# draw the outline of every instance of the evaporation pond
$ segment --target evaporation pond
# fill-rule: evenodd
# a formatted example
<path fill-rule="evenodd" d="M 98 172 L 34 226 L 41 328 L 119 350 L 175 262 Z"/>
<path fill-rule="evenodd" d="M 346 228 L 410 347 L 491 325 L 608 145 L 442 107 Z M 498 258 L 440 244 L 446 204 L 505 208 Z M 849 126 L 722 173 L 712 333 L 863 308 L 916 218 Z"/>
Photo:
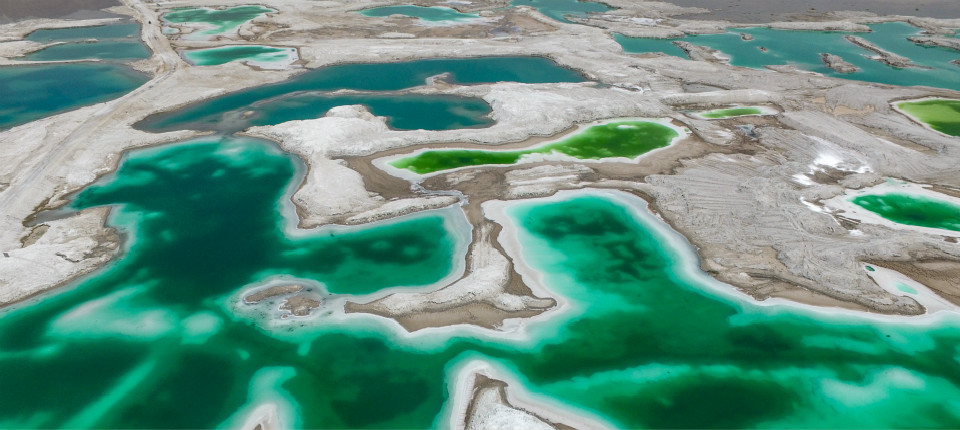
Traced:
<path fill-rule="evenodd" d="M 568 16 L 573 16 L 581 18 L 587 17 L 589 13 L 597 13 L 606 12 L 612 10 L 610 7 L 602 3 L 586 1 L 570 0 L 511 0 L 510 6 L 529 6 L 535 8 L 541 13 L 557 21 L 565 23 L 571 23 L 565 18 Z"/>
<path fill-rule="evenodd" d="M 194 65 L 206 66 L 219 65 L 234 61 L 249 61 L 255 63 L 288 63 L 295 61 L 298 57 L 296 48 L 286 48 L 257 45 L 233 45 L 206 49 L 188 50 L 183 52 L 184 58 Z"/>
<path fill-rule="evenodd" d="M 956 360 L 960 329 L 953 313 L 925 324 L 902 323 L 757 305 L 738 295 L 716 293 L 717 283 L 699 270 L 699 262 L 687 243 L 646 210 L 643 200 L 626 194 L 570 193 L 559 199 L 522 201 L 506 206 L 497 222 L 523 246 L 513 256 L 577 311 L 555 314 L 525 326 L 530 342 L 500 342 L 493 331 L 481 340 L 466 332 L 431 331 L 412 340 L 396 333 L 396 324 L 372 315 L 330 321 L 323 316 L 281 321 L 270 305 L 245 317 L 235 299 L 250 284 L 281 275 L 314 280 L 354 301 L 384 288 L 425 286 L 447 278 L 464 257 L 471 231 L 459 207 L 349 229 L 327 227 L 286 237 L 278 206 L 290 198 L 291 183 L 299 184 L 305 171 L 273 144 L 249 139 L 206 140 L 129 152 L 116 171 L 79 193 L 73 208 L 117 204 L 108 223 L 130 234 L 129 248 L 114 264 L 31 304 L 0 310 L 0 428 L 238 428 L 254 408 L 268 402 L 278 405 L 284 426 L 304 428 L 437 428 L 457 365 L 470 358 L 492 361 L 521 387 L 571 413 L 586 412 L 623 428 L 957 428 L 960 424 L 960 372 Z"/>
<path fill-rule="evenodd" d="M 922 46 L 908 41 L 908 37 L 920 35 L 920 29 L 901 22 L 870 24 L 871 32 L 862 33 L 784 30 L 757 27 L 745 28 L 734 28 L 725 33 L 715 34 L 693 35 L 680 39 L 652 39 L 643 41 L 620 35 L 615 37 L 627 53 L 661 52 L 685 58 L 671 43 L 675 40 L 682 40 L 718 50 L 730 57 L 732 65 L 761 69 L 768 65 L 793 65 L 801 69 L 841 78 L 906 86 L 921 85 L 960 90 L 960 68 L 950 62 L 960 59 L 960 52 L 946 48 Z M 898 69 L 870 59 L 875 54 L 844 39 L 845 35 L 856 35 L 876 44 L 883 49 L 910 58 L 918 67 Z M 821 61 L 821 52 L 837 55 L 861 69 L 857 72 L 844 74 L 829 68 Z M 741 33 L 751 35 L 753 40 L 743 40 Z"/>
<path fill-rule="evenodd" d="M 130 39 L 139 40 L 140 28 L 139 24 L 131 23 L 125 24 L 116 24 L 95 26 L 62 28 L 58 29 L 42 29 L 31 32 L 25 39 L 31 41 L 43 43 L 53 42 L 80 41 L 92 39 L 102 40 L 105 39 Z"/>
<path fill-rule="evenodd" d="M 697 113 L 696 115 L 706 119 L 722 119 L 753 115 L 762 115 L 766 113 L 764 110 L 758 107 L 748 106 L 750 107 L 741 107 L 726 109 L 721 109 Z"/>
<path fill-rule="evenodd" d="M 928 125 L 931 128 L 945 134 L 960 137 L 960 100 L 944 99 L 928 99 L 930 100 L 913 101 L 897 103 L 898 108 L 918 121 Z"/>
<path fill-rule="evenodd" d="M 149 58 L 150 52 L 139 39 L 140 28 L 138 24 L 123 23 L 109 25 L 55 29 L 43 29 L 32 32 L 25 39 L 41 43 L 60 42 L 69 42 L 55 45 L 31 53 L 18 59 L 33 61 L 62 61 L 92 59 L 107 60 L 132 60 Z"/>
<path fill-rule="evenodd" d="M 112 99 L 128 92 L 146 82 L 148 77 L 123 65 L 107 63 L 77 63 L 18 66 L 7 66 L 0 68 L 0 110 L 0 129 L 7 128 L 78 107 Z"/>
<path fill-rule="evenodd" d="M 261 86 L 196 103 L 176 111 L 151 116 L 135 126 L 150 131 L 165 131 L 181 129 L 236 131 L 252 126 L 276 124 L 287 121 L 320 118 L 330 107 L 361 103 L 376 115 L 387 116 L 391 127 L 398 129 L 418 129 L 439 130 L 490 125 L 490 108 L 482 99 L 450 96 L 381 93 L 387 91 L 396 91 L 424 85 L 429 77 L 447 73 L 450 82 L 466 85 L 508 81 L 526 83 L 578 82 L 585 80 L 579 73 L 541 57 L 482 57 L 457 59 L 431 59 L 392 63 L 363 63 L 336 65 L 309 71 L 282 83 Z M 364 94 L 330 94 L 341 89 L 362 91 Z"/>
<path fill-rule="evenodd" d="M 680 134 L 671 127 L 657 122 L 639 121 L 618 121 L 605 124 L 591 126 L 571 136 L 558 141 L 539 145 L 528 149 L 509 151 L 485 150 L 430 150 L 389 162 L 395 168 L 408 170 L 418 174 L 426 174 L 468 166 L 513 164 L 528 156 L 540 155 L 561 154 L 579 159 L 598 159 L 620 157 L 633 159 L 654 149 L 666 147 Z"/>
<path fill-rule="evenodd" d="M 855 197 L 849 201 L 879 215 L 887 220 L 902 224 L 955 231 L 960 231 L 960 205 L 946 201 L 919 195 L 913 195 L 898 193 L 890 193 L 886 194 L 871 194 Z"/>
<path fill-rule="evenodd" d="M 478 18 L 479 16 L 475 14 L 462 13 L 452 8 L 439 6 L 428 7 L 411 5 L 400 5 L 396 6 L 388 6 L 366 9 L 358 12 L 363 15 L 371 17 L 387 17 L 393 15 L 401 15 L 419 18 L 425 21 L 437 22 L 448 21 L 460 21 Z"/>
<path fill-rule="evenodd" d="M 202 39 L 210 36 L 228 33 L 234 31 L 246 22 L 263 15 L 276 12 L 276 10 L 258 5 L 247 5 L 218 9 L 204 7 L 196 8 L 176 8 L 162 16 L 165 21 L 178 24 L 199 24 L 207 28 L 194 31 L 184 37 L 191 40 Z"/>

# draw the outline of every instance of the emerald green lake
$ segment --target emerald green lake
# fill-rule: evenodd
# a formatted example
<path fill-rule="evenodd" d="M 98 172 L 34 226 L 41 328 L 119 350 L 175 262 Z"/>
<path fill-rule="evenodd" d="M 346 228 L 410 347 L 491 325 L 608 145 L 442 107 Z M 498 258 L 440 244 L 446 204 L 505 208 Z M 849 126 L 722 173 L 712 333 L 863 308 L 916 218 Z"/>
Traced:
<path fill-rule="evenodd" d="M 926 124 L 933 129 L 948 135 L 960 137 L 960 100 L 940 99 L 932 99 L 918 101 L 897 103 L 897 107 L 919 121 Z"/>
<path fill-rule="evenodd" d="M 886 219 L 897 223 L 932 228 L 960 231 L 960 205 L 924 196 L 894 193 L 886 194 L 872 194 L 854 197 L 851 202 L 881 216 Z"/>
<path fill-rule="evenodd" d="M 192 64 L 203 66 L 219 65 L 235 61 L 249 61 L 257 63 L 279 63 L 288 62 L 297 58 L 297 50 L 293 48 L 283 48 L 259 45 L 233 45 L 206 49 L 188 50 L 182 53 L 183 57 Z"/>
<path fill-rule="evenodd" d="M 212 28 L 195 31 L 186 35 L 185 39 L 194 40 L 201 39 L 211 36 L 225 34 L 234 31 L 246 22 L 263 15 L 276 12 L 276 10 L 258 5 L 246 5 L 219 9 L 215 9 L 203 7 L 199 8 L 177 8 L 163 15 L 162 19 L 168 22 L 177 24 L 194 23 L 204 24 Z"/>
<path fill-rule="evenodd" d="M 480 17 L 475 14 L 462 13 L 452 8 L 439 6 L 428 7 L 411 5 L 400 5 L 398 6 L 389 6 L 366 9 L 359 12 L 360 14 L 371 17 L 387 17 L 393 15 L 402 15 L 419 18 L 425 21 L 433 22 L 452 21 L 460 21 L 474 19 Z"/>
<path fill-rule="evenodd" d="M 490 107 L 482 100 L 445 96 L 422 96 L 386 93 L 423 85 L 429 77 L 449 72 L 451 81 L 465 85 L 510 81 L 523 83 L 580 82 L 584 80 L 580 74 L 541 57 L 483 57 L 456 59 L 432 59 L 393 63 L 363 63 L 336 65 L 309 71 L 282 83 L 261 86 L 196 103 L 175 111 L 151 116 L 134 126 L 149 131 L 165 131 L 181 129 L 236 131 L 252 126 L 277 124 L 284 121 L 320 118 L 330 107 L 360 103 L 366 105 L 373 114 L 388 116 L 391 127 L 398 129 L 416 129 L 439 130 L 489 125 Z M 329 93 L 343 89 L 365 91 L 373 94 L 339 95 Z"/>
<path fill-rule="evenodd" d="M 110 100 L 123 95 L 146 82 L 148 77 L 121 64 L 109 63 L 74 63 L 72 64 L 59 64 L 0 67 L 0 111 L 0 129 L 4 129 L 83 106 Z"/>
<path fill-rule="evenodd" d="M 567 23 L 572 23 L 565 18 L 568 16 L 585 17 L 590 13 L 600 13 L 612 10 L 612 8 L 602 3 L 574 0 L 511 0 L 510 6 L 529 6 L 535 8 L 541 13 L 557 21 Z"/>
<path fill-rule="evenodd" d="M 615 34 L 615 39 L 629 53 L 662 52 L 670 55 L 686 57 L 672 42 L 676 40 L 682 40 L 719 50 L 730 57 L 732 65 L 761 69 L 768 65 L 793 65 L 801 69 L 840 78 L 906 86 L 919 85 L 960 90 L 960 68 L 950 62 L 960 59 L 960 52 L 943 47 L 927 47 L 912 43 L 906 38 L 920 34 L 920 29 L 904 23 L 892 22 L 868 25 L 872 31 L 865 33 L 778 30 L 766 28 L 735 28 L 721 34 L 691 35 L 682 39 L 638 39 Z M 874 54 L 844 39 L 846 34 L 853 34 L 868 40 L 888 51 L 908 57 L 917 65 L 930 68 L 895 68 L 867 58 Z M 826 67 L 821 60 L 820 53 L 836 54 L 861 69 L 857 73 L 843 74 Z M 753 36 L 752 40 L 744 41 L 741 37 L 741 32 Z"/>
<path fill-rule="evenodd" d="M 741 108 L 722 109 L 699 113 L 698 115 L 704 118 L 711 119 L 720 119 L 751 115 L 760 115 L 764 113 L 762 110 L 756 107 L 739 107 Z"/>
<path fill-rule="evenodd" d="M 821 315 L 782 306 L 766 306 L 720 291 L 727 288 L 703 274 L 690 246 L 647 211 L 642 201 L 624 194 L 567 193 L 557 199 L 525 201 L 506 207 L 500 223 L 523 244 L 516 257 L 538 273 L 544 285 L 569 300 L 569 311 L 529 326 L 530 341 L 501 341 L 439 331 L 408 340 L 377 316 L 328 321 L 324 314 L 274 327 L 269 313 L 239 316 L 233 307 L 241 287 L 282 274 L 320 282 L 329 291 L 350 295 L 397 287 L 428 285 L 445 278 L 464 257 L 465 220 L 459 210 L 436 211 L 354 229 L 323 229 L 287 236 L 281 210 L 304 170 L 272 144 L 250 139 L 210 139 L 131 152 L 115 173 L 77 195 L 73 208 L 117 204 L 109 223 L 129 233 L 126 252 L 118 261 L 71 286 L 0 313 L 0 428 L 237 428 L 238 415 L 264 401 L 279 402 L 287 425 L 300 428 L 425 428 L 440 425 L 451 366 L 467 358 L 481 358 L 501 365 L 532 392 L 627 428 L 955 428 L 960 425 L 960 326 L 953 313 L 918 324 L 875 321 L 843 314 Z"/>
<path fill-rule="evenodd" d="M 398 159 L 389 163 L 393 167 L 408 170 L 418 174 L 425 174 L 468 166 L 503 164 L 515 164 L 524 156 L 537 155 L 561 154 L 581 159 L 597 159 L 617 157 L 635 158 L 652 150 L 668 146 L 673 139 L 679 136 L 673 128 L 659 123 L 643 121 L 619 121 L 590 127 L 558 142 L 549 143 L 523 150 L 507 151 L 485 150 L 433 150 Z"/>

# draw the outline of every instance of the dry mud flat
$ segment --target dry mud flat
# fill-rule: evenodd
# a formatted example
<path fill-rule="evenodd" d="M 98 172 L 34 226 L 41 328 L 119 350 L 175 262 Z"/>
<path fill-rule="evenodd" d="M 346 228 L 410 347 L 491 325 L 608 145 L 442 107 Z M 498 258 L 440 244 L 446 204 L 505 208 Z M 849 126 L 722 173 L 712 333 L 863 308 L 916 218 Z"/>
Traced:
<path fill-rule="evenodd" d="M 960 98 L 956 92 L 929 88 L 903 88 L 834 79 L 786 68 L 755 70 L 731 67 L 707 51 L 699 62 L 655 55 L 627 56 L 610 37 L 611 30 L 632 34 L 671 35 L 684 31 L 719 31 L 726 23 L 671 20 L 671 16 L 695 11 L 661 3 L 610 2 L 625 9 L 586 21 L 601 27 L 556 23 L 528 7 L 486 14 L 483 21 L 462 26 L 428 27 L 403 18 L 371 19 L 352 12 L 381 3 L 275 0 L 260 3 L 280 11 L 243 25 L 237 33 L 206 41 L 172 40 L 160 33 L 158 16 L 169 8 L 192 5 L 184 0 L 159 5 L 127 0 L 124 12 L 145 23 L 142 37 L 156 55 L 136 66 L 155 75 L 145 86 L 118 99 L 54 116 L 0 132 L 0 209 L 0 304 L 13 303 L 65 283 L 115 258 L 122 240 L 104 225 L 105 209 L 30 225 L 34 213 L 61 206 L 67 196 L 113 170 L 125 150 L 187 139 L 200 133 L 185 131 L 154 134 L 135 130 L 130 126 L 146 116 L 214 96 L 289 78 L 296 70 L 264 71 L 237 64 L 208 67 L 188 67 L 175 50 L 241 42 L 269 43 L 298 47 L 305 68 L 350 61 L 384 62 L 417 58 L 493 55 L 545 55 L 601 84 L 492 84 L 467 87 L 440 82 L 416 88 L 410 92 L 481 97 L 492 106 L 496 125 L 485 129 L 438 131 L 396 131 L 361 107 L 337 107 L 324 118 L 253 128 L 247 133 L 268 138 L 306 160 L 310 172 L 292 198 L 302 229 L 330 223 L 360 224 L 431 208 L 461 204 L 475 230 L 463 278 L 436 292 L 399 294 L 346 305 L 346 310 L 391 318 L 409 332 L 460 324 L 501 331 L 518 330 L 526 320 L 548 316 L 562 308 L 562 299 L 530 289 L 501 245 L 500 227 L 483 214 L 483 202 L 547 196 L 564 189 L 593 188 L 622 189 L 646 198 L 655 212 L 698 248 L 704 271 L 758 299 L 779 297 L 805 303 L 903 315 L 923 314 L 920 303 L 880 287 L 862 269 L 865 262 L 903 273 L 954 301 L 959 293 L 950 282 L 960 263 L 960 246 L 950 237 L 853 220 L 821 203 L 845 192 L 875 185 L 889 177 L 933 186 L 945 193 L 960 193 L 960 141 L 923 128 L 889 107 L 893 101 L 925 97 Z M 614 117 L 668 118 L 691 133 L 684 141 L 633 162 L 585 163 L 549 161 L 514 166 L 478 167 L 434 176 L 415 185 L 376 168 L 375 159 L 418 149 L 449 146 L 523 148 L 572 129 L 577 124 Z M 491 377 L 476 384 L 470 410 L 515 409 Z M 777 114 L 707 121 L 686 112 L 758 104 L 775 109 Z M 876 18 L 862 17 L 833 23 L 776 24 L 781 27 L 852 28 Z M 960 26 L 957 20 L 922 19 L 913 22 L 941 32 Z M 562 427 L 561 422 L 530 413 L 516 420 Z M 473 415 L 458 425 L 470 427 L 493 422 Z M 208 1 L 209 6 L 234 5 L 227 1 Z"/>

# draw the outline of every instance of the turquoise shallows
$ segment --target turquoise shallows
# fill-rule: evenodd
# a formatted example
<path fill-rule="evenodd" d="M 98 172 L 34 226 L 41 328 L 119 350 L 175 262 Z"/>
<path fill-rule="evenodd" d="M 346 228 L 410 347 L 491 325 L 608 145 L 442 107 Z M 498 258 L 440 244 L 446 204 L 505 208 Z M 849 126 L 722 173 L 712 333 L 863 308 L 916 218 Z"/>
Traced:
<path fill-rule="evenodd" d="M 530 6 L 535 8 L 541 13 L 557 21 L 567 23 L 572 23 L 565 18 L 568 16 L 585 17 L 590 13 L 597 13 L 610 11 L 612 8 L 603 3 L 586 1 L 572 0 L 511 0 L 510 6 Z"/>
<path fill-rule="evenodd" d="M 730 57 L 732 65 L 756 68 L 772 65 L 790 64 L 802 69 L 840 78 L 906 86 L 920 85 L 960 90 L 960 68 L 950 62 L 960 59 L 960 52 L 940 47 L 927 47 L 915 44 L 906 39 L 911 36 L 918 35 L 920 30 L 905 23 L 893 22 L 870 25 L 871 33 L 861 33 L 778 30 L 766 28 L 747 28 L 731 29 L 726 33 L 689 36 L 681 40 L 719 50 Z M 908 57 L 917 65 L 930 68 L 910 68 L 898 69 L 870 59 L 874 54 L 855 45 L 844 39 L 846 34 L 854 34 L 870 41 L 891 52 Z M 672 43 L 673 39 L 652 39 L 642 40 L 616 35 L 616 39 L 624 48 L 625 52 L 660 52 L 683 57 Z M 821 52 L 838 55 L 862 70 L 848 74 L 838 73 L 824 65 L 820 56 Z M 751 34 L 753 40 L 743 41 L 739 33 Z"/>
<path fill-rule="evenodd" d="M 924 196 L 899 193 L 889 193 L 885 194 L 869 194 L 856 197 L 849 201 L 879 215 L 885 219 L 902 224 L 955 231 L 960 231 L 960 205 L 947 201 Z"/>
<path fill-rule="evenodd" d="M 181 24 L 186 23 L 199 23 L 208 25 L 214 28 L 195 31 L 186 35 L 185 39 L 200 39 L 210 36 L 224 34 L 234 31 L 246 22 L 263 15 L 276 12 L 276 10 L 258 5 L 247 5 L 218 9 L 213 9 L 204 7 L 198 8 L 176 8 L 161 17 L 168 22 Z"/>
<path fill-rule="evenodd" d="M 658 52 L 677 57 L 684 58 L 689 58 L 684 51 L 674 44 L 675 39 L 642 38 L 625 36 L 619 33 L 613 33 L 614 40 L 622 46 L 625 53 L 639 53 Z"/>
<path fill-rule="evenodd" d="M 132 60 L 150 58 L 150 52 L 144 45 L 138 41 L 111 41 L 84 43 L 72 43 L 56 45 L 28 54 L 24 59 L 32 61 L 57 61 L 93 59 L 112 60 Z"/>
<path fill-rule="evenodd" d="M 328 93 L 342 89 L 376 92 L 397 91 L 421 85 L 431 76 L 449 73 L 451 81 L 465 85 L 509 81 L 526 83 L 575 82 L 584 81 L 580 74 L 541 57 L 482 57 L 455 59 L 431 59 L 392 63 L 363 63 L 336 65 L 310 71 L 285 82 L 246 90 L 189 105 L 177 111 L 154 115 L 135 125 L 139 128 L 151 131 L 185 129 L 236 131 L 252 126 L 277 124 L 284 121 L 320 118 L 330 107 L 359 103 L 366 104 L 374 114 L 389 117 L 392 128 L 439 130 L 488 125 L 490 108 L 482 100 L 456 97 L 380 93 L 353 95 L 333 95 Z"/>
<path fill-rule="evenodd" d="M 552 292 L 570 301 L 566 312 L 529 325 L 530 342 L 481 340 L 437 330 L 409 340 L 395 334 L 396 326 L 374 316 L 330 321 L 324 318 L 294 320 L 276 330 L 262 328 L 274 312 L 264 307 L 249 317 L 235 316 L 232 304 L 241 287 L 281 273 L 316 280 L 341 293 L 361 293 L 391 286 L 425 285 L 443 278 L 466 251 L 452 240 L 468 227 L 436 212 L 353 229 L 323 229 L 292 238 L 281 234 L 283 221 L 276 208 L 302 178 L 291 158 L 272 145 L 253 140 L 227 139 L 153 148 L 128 154 L 117 173 L 78 195 L 74 207 L 119 203 L 109 222 L 130 234 L 126 254 L 110 266 L 58 292 L 0 312 L 0 427 L 7 428 L 237 428 L 238 414 L 266 400 L 279 404 L 285 425 L 301 428 L 426 428 L 439 425 L 452 365 L 467 357 L 488 359 L 512 374 L 529 391 L 601 417 L 623 428 L 955 428 L 960 426 L 960 322 L 951 314 L 928 320 L 926 325 L 796 311 L 784 306 L 759 306 L 703 275 L 689 246 L 646 211 L 640 199 L 624 195 L 568 194 L 561 200 L 525 201 L 506 208 L 504 236 L 515 230 L 522 248 L 515 258 L 529 266 Z"/>
<path fill-rule="evenodd" d="M 235 61 L 248 61 L 260 63 L 280 63 L 289 62 L 297 57 L 297 52 L 295 48 L 285 48 L 257 45 L 233 45 L 206 49 L 188 50 L 182 53 L 183 57 L 194 65 L 205 66 L 219 65 Z"/>
<path fill-rule="evenodd" d="M 425 21 L 433 22 L 454 21 L 463 21 L 478 18 L 479 16 L 475 14 L 462 13 L 452 8 L 439 6 L 427 7 L 411 5 L 399 5 L 397 6 L 388 6 L 366 9 L 359 12 L 360 14 L 371 17 L 387 17 L 393 15 L 403 15 L 411 17 L 415 17 Z"/>
<path fill-rule="evenodd" d="M 0 67 L 0 120 L 0 130 L 83 106 L 113 99 L 130 91 L 146 82 L 148 77 L 123 65 L 106 63 L 78 63 Z"/>
<path fill-rule="evenodd" d="M 910 286 L 906 284 L 902 283 L 898 283 L 897 285 L 896 283 L 896 288 L 900 291 L 910 294 L 918 294 L 917 290 Z"/>
<path fill-rule="evenodd" d="M 79 41 L 93 39 L 130 39 L 139 40 L 140 30 L 139 24 L 133 23 L 121 23 L 96 26 L 62 28 L 58 29 L 42 29 L 31 32 L 25 39 L 31 41 L 43 43 L 66 41 Z"/>

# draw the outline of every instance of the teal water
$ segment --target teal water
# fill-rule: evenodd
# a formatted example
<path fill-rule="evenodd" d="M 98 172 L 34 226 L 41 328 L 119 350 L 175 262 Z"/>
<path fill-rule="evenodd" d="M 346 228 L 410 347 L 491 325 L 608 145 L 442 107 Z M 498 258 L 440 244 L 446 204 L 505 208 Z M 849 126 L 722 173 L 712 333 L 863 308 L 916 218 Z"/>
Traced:
<path fill-rule="evenodd" d="M 918 294 L 917 290 L 910 286 L 906 284 L 902 283 L 898 283 L 896 286 L 898 290 L 909 294 Z"/>
<path fill-rule="evenodd" d="M 541 13 L 557 21 L 567 23 L 572 23 L 565 18 L 568 16 L 585 17 L 590 13 L 598 13 L 610 11 L 612 8 L 603 3 L 586 1 L 572 0 L 511 0 L 510 6 L 530 6 L 535 8 Z"/>
<path fill-rule="evenodd" d="M 224 64 L 235 61 L 248 61 L 264 63 L 281 62 L 286 62 L 297 56 L 296 48 L 283 48 L 259 45 L 234 45 L 206 49 L 188 50 L 182 53 L 183 57 L 194 65 L 207 66 Z"/>
<path fill-rule="evenodd" d="M 146 82 L 148 77 L 121 64 L 107 63 L 79 63 L 1 67 L 0 72 L 0 121 L 0 130 L 79 107 L 113 99 L 130 91 Z"/>
<path fill-rule="evenodd" d="M 32 61 L 54 61 L 87 60 L 97 59 L 102 60 L 134 60 L 148 58 L 151 53 L 139 39 L 140 28 L 139 24 L 120 23 L 100 26 L 65 28 L 61 29 L 43 29 L 32 32 L 24 39 L 43 43 L 56 42 L 68 42 L 43 49 L 26 55 L 22 59 Z"/>
<path fill-rule="evenodd" d="M 27 40 L 44 43 L 63 41 L 78 41 L 92 39 L 139 39 L 140 29 L 139 24 L 133 23 L 122 23 L 116 24 L 82 27 L 76 27 L 56 29 L 41 29 L 30 33 L 24 38 Z"/>
<path fill-rule="evenodd" d="M 182 129 L 237 131 L 251 126 L 276 124 L 286 121 L 318 118 L 333 106 L 363 103 L 375 114 L 387 116 L 392 128 L 439 130 L 488 125 L 490 108 L 482 100 L 457 97 L 402 95 L 385 93 L 423 85 L 428 77 L 450 72 L 450 81 L 465 85 L 509 81 L 526 83 L 579 82 L 584 80 L 580 74 L 541 57 L 482 57 L 459 59 L 432 59 L 393 63 L 365 63 L 336 65 L 310 71 L 282 83 L 263 86 L 230 94 L 190 105 L 176 111 L 151 116 L 134 126 L 149 131 L 164 131 Z M 365 95 L 333 95 L 329 93 L 340 89 L 379 92 Z M 252 114 L 242 115 L 250 110 Z"/>
<path fill-rule="evenodd" d="M 639 53 L 658 52 L 677 57 L 684 58 L 689 58 L 684 51 L 671 42 L 680 39 L 667 39 L 647 38 L 631 37 L 625 36 L 619 33 L 614 33 L 614 40 L 621 45 L 625 53 Z"/>
<path fill-rule="evenodd" d="M 112 60 L 132 60 L 149 58 L 151 52 L 139 41 L 132 42 L 130 41 L 108 42 L 80 43 L 72 43 L 56 45 L 28 54 L 24 59 L 32 61 L 57 61 L 93 59 Z"/>
<path fill-rule="evenodd" d="M 231 32 L 237 29 L 244 23 L 265 14 L 276 12 L 276 10 L 258 5 L 244 5 L 219 9 L 215 9 L 203 7 L 197 8 L 190 7 L 174 9 L 162 16 L 163 20 L 173 23 L 200 23 L 213 27 L 208 29 L 195 31 L 186 35 L 185 38 L 191 40 L 202 39 L 206 37 Z"/>
<path fill-rule="evenodd" d="M 479 16 L 475 14 L 462 13 L 452 8 L 439 6 L 429 7 L 410 5 L 400 5 L 398 6 L 389 6 L 366 9 L 358 12 L 363 15 L 371 17 L 387 17 L 396 14 L 419 18 L 425 21 L 433 22 L 454 21 L 460 21 L 478 18 Z"/>
<path fill-rule="evenodd" d="M 955 428 L 960 425 L 960 325 L 952 315 L 927 326 L 793 312 L 787 307 L 764 307 L 714 291 L 716 284 L 700 272 L 691 249 L 642 208 L 642 200 L 624 195 L 567 194 L 564 199 L 527 201 L 506 208 L 506 234 L 515 229 L 522 247 L 518 258 L 543 275 L 543 284 L 570 300 L 570 311 L 530 326 L 531 342 L 481 340 L 436 332 L 405 341 L 378 318 L 331 320 L 320 317 L 271 326 L 264 316 L 235 314 L 233 304 L 240 287 L 279 274 L 316 280 L 333 292 L 359 294 L 395 286 L 427 285 L 444 278 L 465 251 L 453 238 L 466 232 L 435 212 L 354 230 L 321 230 L 290 238 L 281 233 L 286 222 L 277 209 L 303 177 L 293 160 L 270 143 L 225 138 L 131 152 L 114 175 L 77 195 L 74 208 L 118 203 L 110 222 L 129 233 L 128 251 L 117 262 L 64 290 L 0 314 L 0 428 L 177 428 L 236 427 L 237 411 L 267 400 L 281 403 L 289 425 L 301 428 L 423 428 L 441 425 L 449 371 L 466 357 L 495 361 L 533 392 L 628 428 Z"/>
<path fill-rule="evenodd" d="M 906 86 L 919 85 L 960 90 L 960 69 L 949 62 L 960 59 L 960 53 L 946 48 L 921 46 L 910 42 L 907 37 L 919 34 L 920 30 L 905 23 L 893 22 L 869 25 L 873 32 L 861 33 L 774 30 L 767 28 L 751 28 L 731 29 L 728 33 L 689 36 L 683 39 L 691 43 L 710 47 L 730 56 L 732 65 L 761 69 L 767 65 L 793 65 L 801 69 L 840 78 Z M 910 58 L 914 63 L 931 69 L 911 68 L 899 69 L 868 59 L 875 54 L 851 43 L 843 38 L 848 34 L 854 34 L 868 40 L 889 51 Z M 625 52 L 662 52 L 680 57 L 672 41 L 678 39 L 651 39 L 641 40 L 616 34 L 615 39 L 624 47 Z M 824 65 L 820 58 L 820 53 L 829 53 L 840 56 L 862 70 L 849 74 L 838 73 Z M 746 33 L 754 36 L 752 41 L 743 41 L 739 33 Z M 760 47 L 767 48 L 767 52 L 761 51 Z"/>

